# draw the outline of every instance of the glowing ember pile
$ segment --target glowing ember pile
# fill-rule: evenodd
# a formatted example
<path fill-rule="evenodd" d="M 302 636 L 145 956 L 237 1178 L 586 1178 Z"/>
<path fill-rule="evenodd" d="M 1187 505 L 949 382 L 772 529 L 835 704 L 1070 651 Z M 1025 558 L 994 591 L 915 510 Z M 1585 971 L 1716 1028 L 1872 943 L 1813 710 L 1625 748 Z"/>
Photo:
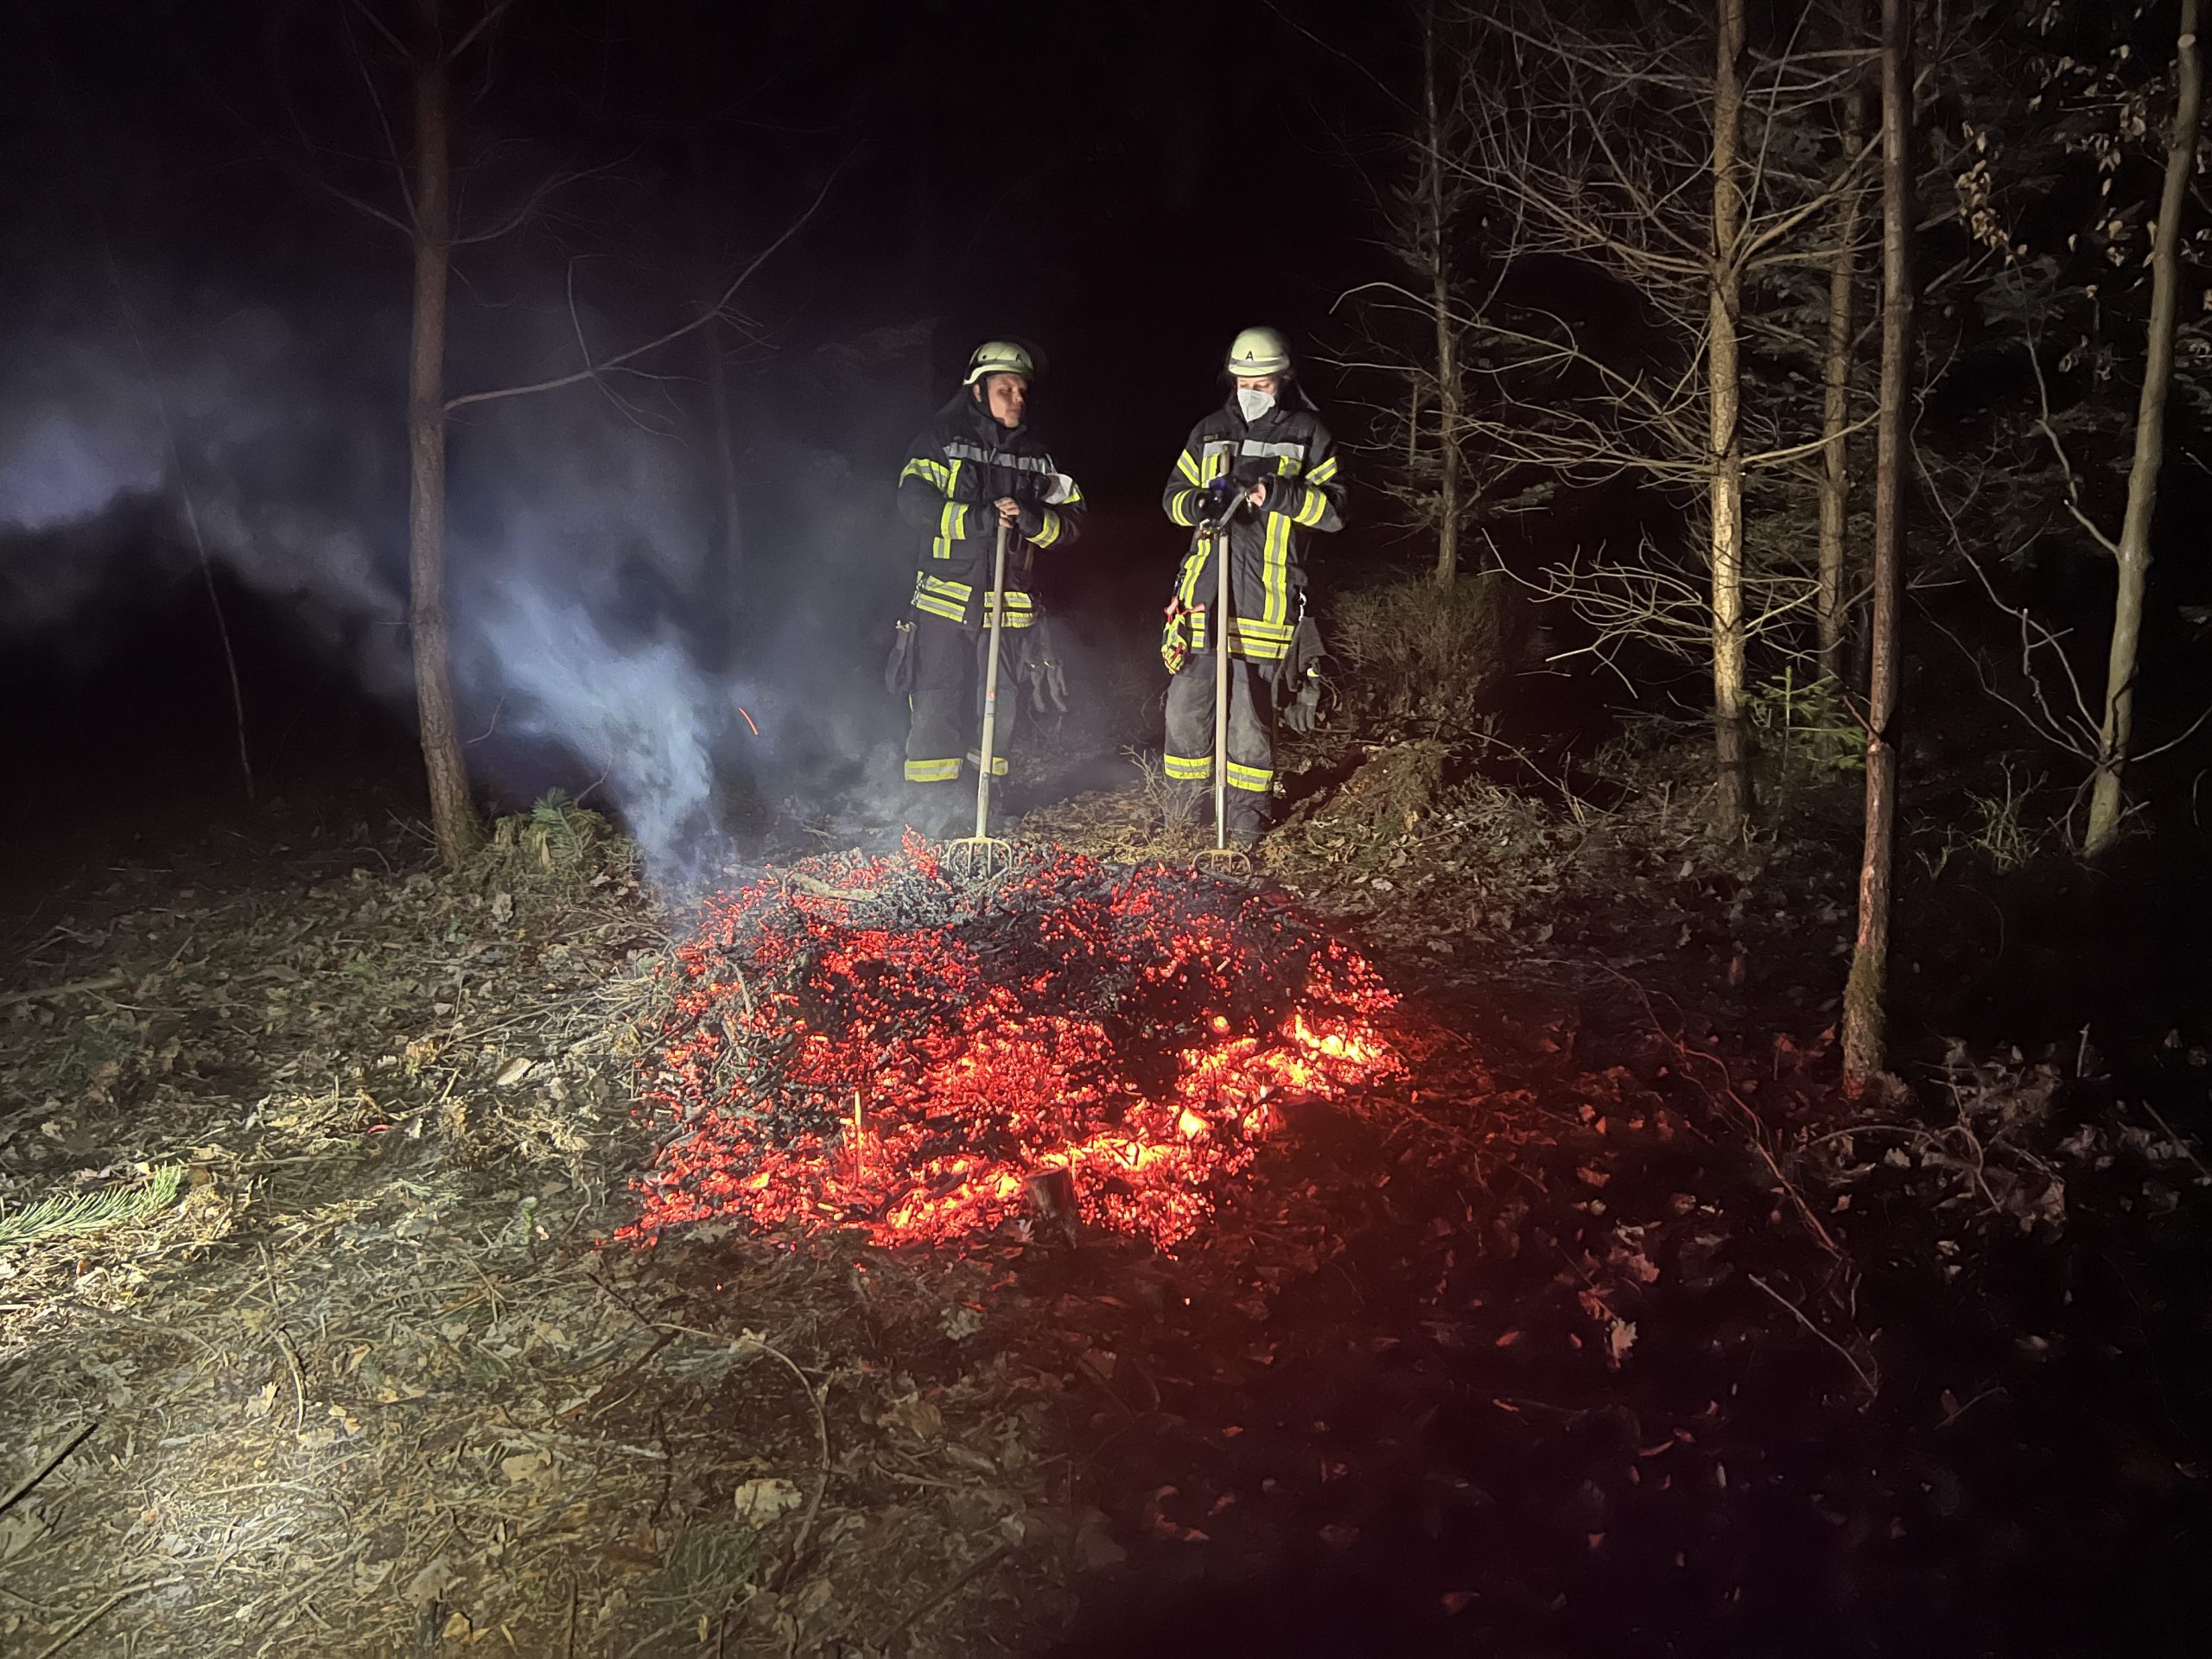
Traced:
<path fill-rule="evenodd" d="M 881 1243 L 944 1241 L 992 1229 L 1022 1211 L 1030 1177 L 1067 1171 L 1087 1221 L 1172 1244 L 1189 1235 L 1210 1210 L 1209 1184 L 1245 1168 L 1286 1098 L 1334 1097 L 1397 1068 L 1397 1058 L 1369 1022 L 1395 1001 L 1368 963 L 1275 898 L 1176 869 L 1117 870 L 1059 850 L 1021 852 L 1011 877 L 988 884 L 957 881 L 922 842 L 893 857 L 824 859 L 709 901 L 699 938 L 679 953 L 683 985 L 643 1090 L 672 1125 L 650 1176 L 636 1238 L 705 1218 L 859 1227 Z"/>

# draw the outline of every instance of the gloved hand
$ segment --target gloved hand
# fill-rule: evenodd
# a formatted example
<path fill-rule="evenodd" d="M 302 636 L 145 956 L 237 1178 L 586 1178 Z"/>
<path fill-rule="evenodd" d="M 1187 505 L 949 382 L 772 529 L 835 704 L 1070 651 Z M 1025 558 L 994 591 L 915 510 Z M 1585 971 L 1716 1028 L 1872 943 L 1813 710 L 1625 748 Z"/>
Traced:
<path fill-rule="evenodd" d="M 1191 634 L 1190 614 L 1179 597 L 1172 600 L 1166 608 L 1160 649 L 1162 663 L 1170 675 L 1179 672 L 1191 656 Z"/>
<path fill-rule="evenodd" d="M 1262 506 L 1263 512 L 1287 513 L 1294 512 L 1300 503 L 1302 487 L 1300 480 L 1294 477 L 1277 474 L 1269 476 L 1263 480 L 1266 493 Z"/>
<path fill-rule="evenodd" d="M 1279 680 L 1281 721 L 1287 729 L 1299 734 L 1309 733 L 1318 727 L 1323 682 L 1321 669 L 1326 658 L 1325 643 L 1315 618 L 1301 614 L 1285 663 L 1282 679 Z"/>
<path fill-rule="evenodd" d="M 1320 676 L 1316 671 L 1304 677 L 1295 693 L 1284 707 L 1281 717 L 1283 726 L 1293 733 L 1302 734 L 1312 733 L 1319 724 L 1319 709 L 1322 683 Z"/>
<path fill-rule="evenodd" d="M 1240 496 L 1243 486 L 1233 478 L 1224 476 L 1214 479 L 1204 487 L 1196 516 L 1200 524 L 1218 523 Z"/>

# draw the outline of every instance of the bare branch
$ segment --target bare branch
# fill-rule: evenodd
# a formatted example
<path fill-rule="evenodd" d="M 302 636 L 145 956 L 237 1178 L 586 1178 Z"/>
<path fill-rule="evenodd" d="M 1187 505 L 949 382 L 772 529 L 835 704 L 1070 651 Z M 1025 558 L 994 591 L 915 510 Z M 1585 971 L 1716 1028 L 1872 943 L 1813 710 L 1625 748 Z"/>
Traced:
<path fill-rule="evenodd" d="M 687 336 L 721 316 L 747 281 L 777 251 L 810 222 L 827 198 L 842 170 L 842 166 L 830 175 L 810 205 L 765 248 L 733 280 L 713 304 L 690 321 L 640 345 L 573 372 L 529 384 L 466 394 L 448 399 L 444 407 L 449 412 L 468 405 L 556 390 L 590 379 Z"/>
<path fill-rule="evenodd" d="M 457 60 L 492 29 L 512 5 L 514 0 L 496 0 L 484 14 L 445 54 L 448 62 Z"/>
<path fill-rule="evenodd" d="M 525 226 L 547 200 L 558 193 L 588 181 L 613 175 L 624 162 L 615 162 L 596 167 L 554 174 L 544 178 L 506 215 L 481 231 L 454 238 L 451 245 L 455 248 L 480 245 L 502 238 Z"/>

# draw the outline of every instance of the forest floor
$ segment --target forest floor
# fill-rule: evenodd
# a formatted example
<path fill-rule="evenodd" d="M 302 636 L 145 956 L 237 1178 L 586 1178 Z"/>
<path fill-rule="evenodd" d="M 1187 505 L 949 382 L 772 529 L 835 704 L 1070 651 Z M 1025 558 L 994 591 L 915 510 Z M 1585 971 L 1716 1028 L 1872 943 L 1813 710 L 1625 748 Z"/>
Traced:
<path fill-rule="evenodd" d="M 615 1244 L 656 1129 L 633 1116 L 637 1065 L 664 1015 L 675 914 L 573 813 L 513 819 L 476 868 L 449 878 L 411 830 L 281 821 L 101 869 L 42 908 L 0 1011 L 0 1643 L 7 1654 L 793 1653 L 2197 1654 L 2212 1611 L 2199 1566 L 2212 1536 L 2212 1307 L 2202 1298 L 2212 1185 L 2196 1145 L 2212 1075 L 2198 1031 L 2146 1053 L 1954 1054 L 1878 1101 L 1840 1097 L 1829 1033 L 1851 918 L 1834 859 L 1767 845 L 1714 854 L 1663 793 L 1611 812 L 1501 787 L 1415 744 L 1321 760 L 1258 869 L 1369 953 L 1402 998 L 1389 1027 L 1408 1069 L 1368 1096 L 1294 1112 L 1200 1234 L 1171 1255 L 1114 1236 L 993 1238 L 959 1251 L 879 1250 L 847 1233 L 764 1240 L 709 1226 L 643 1251 Z M 1181 859 L 1138 787 L 1033 813 L 1025 832 L 1113 859 Z M 107 1215 L 40 1214 L 41 1200 L 97 1192 Z"/>

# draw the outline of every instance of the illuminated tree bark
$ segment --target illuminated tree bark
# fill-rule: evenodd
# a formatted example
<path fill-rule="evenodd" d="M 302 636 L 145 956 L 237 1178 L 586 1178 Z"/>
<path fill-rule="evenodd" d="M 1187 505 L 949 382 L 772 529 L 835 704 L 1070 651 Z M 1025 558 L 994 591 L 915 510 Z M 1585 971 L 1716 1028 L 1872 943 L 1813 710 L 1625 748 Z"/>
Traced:
<path fill-rule="evenodd" d="M 2084 850 L 2093 857 L 2107 851 L 2118 839 L 2125 815 L 2124 781 L 2133 738 L 2134 696 L 2144 605 L 2152 557 L 2151 539 L 2165 442 L 2165 412 L 2174 371 L 2182 222 L 2195 173 L 2203 99 L 2201 49 L 2197 40 L 2200 0 L 2183 0 L 2177 48 L 2177 104 L 2167 143 L 2164 183 L 2152 250 L 2152 302 L 2125 516 L 2114 553 L 2117 572 L 2115 609 L 2109 645 L 2104 707 Z"/>
<path fill-rule="evenodd" d="M 1886 1007 L 1897 766 L 1895 735 L 1899 675 L 1898 620 L 1904 525 L 1905 410 L 1914 299 L 1909 259 L 1912 202 L 1910 142 L 1911 111 L 1911 0 L 1883 0 L 1882 49 L 1883 257 L 1881 379 L 1878 412 L 1875 524 L 1869 623 L 1870 645 L 1865 820 L 1857 939 L 1845 998 L 1842 1039 L 1845 1081 L 1855 1091 L 1884 1070 L 1886 1063 Z"/>
<path fill-rule="evenodd" d="M 1456 359 L 1457 329 L 1449 284 L 1448 215 L 1444 180 L 1445 132 L 1437 102 L 1436 23 L 1433 1 L 1424 9 L 1422 22 L 1424 128 L 1422 245 L 1429 264 L 1430 298 L 1434 329 L 1438 390 L 1439 537 L 1435 575 L 1440 584 L 1454 581 L 1459 566 L 1460 383 Z M 1414 423 L 1418 422 L 1418 390 L 1416 386 Z"/>
<path fill-rule="evenodd" d="M 1748 823 L 1751 804 L 1748 725 L 1745 703 L 1747 682 L 1744 607 L 1743 487 L 1745 466 L 1741 428 L 1740 310 L 1745 210 L 1738 154 L 1743 111 L 1741 67 L 1745 41 L 1745 0 L 1717 0 L 1719 25 L 1713 111 L 1713 237 L 1707 359 L 1713 709 L 1717 771 L 1715 830 L 1725 838 L 1740 836 Z"/>
<path fill-rule="evenodd" d="M 1823 469 L 1819 496 L 1817 636 L 1819 658 L 1825 674 L 1843 678 L 1848 622 L 1847 531 L 1851 480 L 1849 452 L 1850 388 L 1856 321 L 1857 245 L 1863 213 L 1863 191 L 1858 181 L 1859 156 L 1867 116 L 1867 88 L 1862 80 L 1846 99 L 1840 145 L 1848 171 L 1836 214 L 1836 245 L 1831 266 L 1828 321 L 1823 371 Z M 1847 12 L 1846 40 L 1855 46 L 1863 25 L 1863 10 L 1855 3 Z"/>
<path fill-rule="evenodd" d="M 442 858 L 448 868 L 459 869 L 480 841 L 481 826 L 474 806 L 457 724 L 449 658 L 449 629 L 445 593 L 447 414 L 443 389 L 448 292 L 452 252 L 451 164 L 448 130 L 449 60 L 435 35 L 435 0 L 425 7 L 432 29 L 431 47 L 416 66 L 414 92 L 416 145 L 412 222 L 414 264 L 408 415 L 410 462 L 410 617 L 420 738 L 426 768 L 434 830 Z"/>

